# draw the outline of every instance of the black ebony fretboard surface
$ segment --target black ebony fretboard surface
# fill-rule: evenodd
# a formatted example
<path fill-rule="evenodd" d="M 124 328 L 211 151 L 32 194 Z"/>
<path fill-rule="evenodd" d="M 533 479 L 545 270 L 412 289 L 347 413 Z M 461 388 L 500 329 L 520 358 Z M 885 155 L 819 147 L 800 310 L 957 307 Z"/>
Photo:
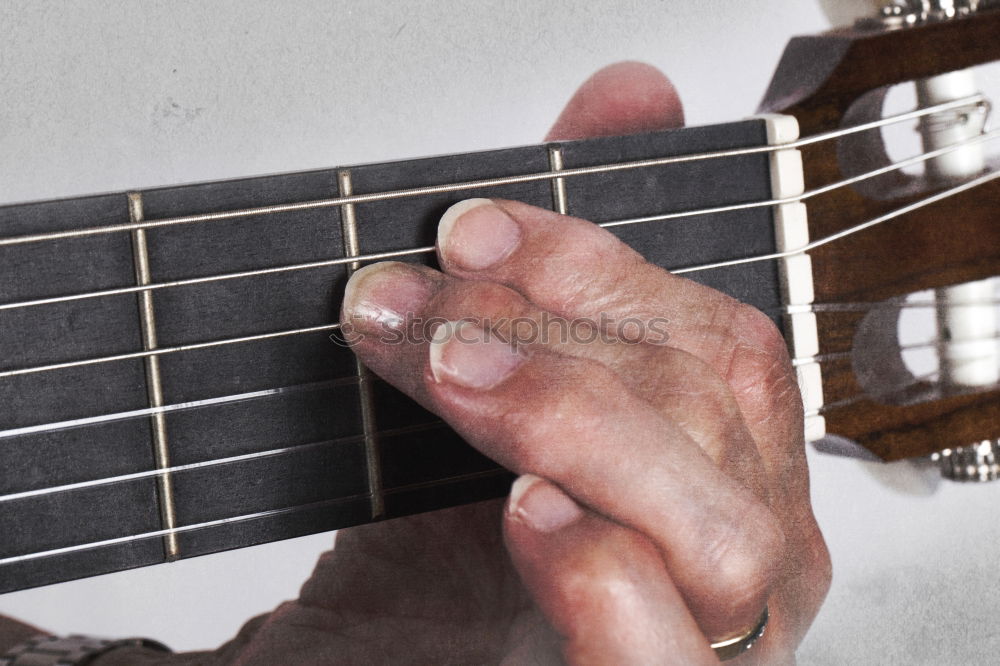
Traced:
<path fill-rule="evenodd" d="M 168 447 L 177 514 L 179 557 L 187 557 L 365 523 L 372 519 L 360 396 L 353 355 L 320 332 L 165 354 L 160 359 Z M 145 360 L 140 358 L 0 378 L 0 593 L 160 562 L 166 559 L 162 536 L 133 538 L 163 530 L 156 476 L 141 474 L 155 469 Z M 156 290 L 152 293 L 159 348 L 335 323 L 347 271 L 343 265 Z M 379 381 L 373 384 L 386 518 L 504 495 L 511 477 L 394 389 Z M 150 229 L 146 231 L 152 283 L 344 257 L 340 208 L 332 207 Z M 597 222 L 770 199 L 768 156 L 756 154 L 566 179 L 569 213 Z M 143 347 L 137 294 L 0 310 L 0 372 L 140 351 Z M 0 247 L 0 304 L 136 285 L 131 232 L 122 232 Z M 654 263 L 670 268 L 773 252 L 776 246 L 769 207 L 615 228 L 614 232 Z M 146 220 L 337 197 L 337 169 L 140 191 Z M 543 181 L 356 205 L 361 254 L 433 245 L 439 215 L 453 202 L 476 196 L 513 199 L 552 208 L 552 183 Z M 360 194 L 549 171 L 547 145 L 350 168 L 354 194 Z M 754 121 L 561 144 L 565 169 L 766 144 L 764 121 Z M 0 207 L 0 238 L 130 222 L 126 194 L 115 194 Z M 781 300 L 774 261 L 689 274 L 777 316 Z M 417 255 L 405 260 L 433 263 L 433 256 Z"/>

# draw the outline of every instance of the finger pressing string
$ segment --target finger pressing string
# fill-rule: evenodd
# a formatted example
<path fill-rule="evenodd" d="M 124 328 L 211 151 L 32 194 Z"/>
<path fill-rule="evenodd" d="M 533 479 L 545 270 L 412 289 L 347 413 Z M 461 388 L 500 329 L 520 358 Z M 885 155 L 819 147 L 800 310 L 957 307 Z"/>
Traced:
<path fill-rule="evenodd" d="M 678 424 L 663 418 L 651 405 L 635 397 L 615 374 L 599 363 L 537 350 L 523 357 L 498 340 L 489 340 L 471 324 L 442 327 L 432 346 L 424 375 L 435 410 L 474 446 L 509 469 L 549 478 L 585 506 L 648 536 L 660 549 L 671 575 L 703 630 L 711 637 L 726 637 L 757 620 L 783 550 L 784 537 L 769 509 L 744 486 L 723 473 Z M 615 465 L 606 464 L 611 451 L 621 452 Z"/>

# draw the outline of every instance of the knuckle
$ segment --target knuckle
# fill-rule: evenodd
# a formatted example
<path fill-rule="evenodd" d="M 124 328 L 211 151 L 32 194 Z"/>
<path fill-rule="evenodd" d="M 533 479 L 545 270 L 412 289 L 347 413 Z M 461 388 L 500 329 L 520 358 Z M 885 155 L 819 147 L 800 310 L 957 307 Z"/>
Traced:
<path fill-rule="evenodd" d="M 771 320 L 753 307 L 741 304 L 736 306 L 727 326 L 725 350 L 724 377 L 740 400 L 755 406 L 755 413 L 769 417 L 787 419 L 801 408 L 800 394 L 784 338 Z"/>
<path fill-rule="evenodd" d="M 612 235 L 588 224 L 570 233 L 552 234 L 550 243 L 540 250 L 532 266 L 538 277 L 533 281 L 544 287 L 546 301 L 554 310 L 564 313 L 594 313 L 610 309 L 635 297 L 635 268 L 646 261 Z M 613 266 L 620 267 L 617 271 L 604 274 L 600 280 L 594 280 L 591 266 Z"/>
<path fill-rule="evenodd" d="M 485 281 L 453 280 L 439 292 L 435 308 L 445 317 L 456 319 L 498 312 L 505 312 L 521 305 L 522 299 L 511 289 L 498 283 Z"/>
<path fill-rule="evenodd" d="M 712 317 L 712 323 L 719 331 L 720 353 L 731 355 L 730 360 L 738 354 L 752 351 L 755 355 L 774 362 L 778 362 L 787 359 L 787 344 L 777 327 L 771 319 L 752 306 L 731 299 L 719 304 Z"/>
<path fill-rule="evenodd" d="M 787 357 L 787 343 L 775 323 L 761 311 L 749 305 L 739 304 L 735 319 L 739 324 L 743 332 L 744 339 L 751 345 L 773 359 L 780 360 Z"/>

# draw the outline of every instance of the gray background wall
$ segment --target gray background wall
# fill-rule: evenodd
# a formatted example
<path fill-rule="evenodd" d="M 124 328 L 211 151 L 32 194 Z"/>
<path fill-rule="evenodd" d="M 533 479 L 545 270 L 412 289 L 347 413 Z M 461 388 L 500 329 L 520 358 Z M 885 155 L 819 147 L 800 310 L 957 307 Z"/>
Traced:
<path fill-rule="evenodd" d="M 466 2 L 457 1 L 127 2 L 1 0 L 0 5 L 0 203 L 537 142 L 575 87 L 599 66 L 622 59 L 642 59 L 668 71 L 683 95 L 690 124 L 733 120 L 753 113 L 788 37 L 823 30 L 827 22 L 816 3 L 793 0 Z M 1000 522 L 994 509 L 1000 488 L 946 487 L 931 495 L 900 492 L 878 478 L 911 479 L 900 470 L 877 469 L 849 460 L 813 455 L 814 493 L 818 512 L 835 557 L 836 577 L 830 598 L 800 653 L 802 663 L 969 663 L 1000 649 L 1000 631 L 991 620 L 999 606 L 994 565 L 1000 552 Z M 0 612 L 20 616 L 56 632 L 153 635 L 178 648 L 212 647 L 230 636 L 245 619 L 293 595 L 332 536 L 318 536 L 0 597 Z"/>

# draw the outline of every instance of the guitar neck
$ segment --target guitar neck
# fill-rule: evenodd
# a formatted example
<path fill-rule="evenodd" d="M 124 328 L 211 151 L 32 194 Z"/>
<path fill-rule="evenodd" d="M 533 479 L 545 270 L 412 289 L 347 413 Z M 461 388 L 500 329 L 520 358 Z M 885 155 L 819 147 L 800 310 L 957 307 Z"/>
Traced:
<path fill-rule="evenodd" d="M 799 232 L 801 204 L 771 205 L 775 198 L 798 195 L 782 179 L 782 152 L 760 147 L 783 140 L 775 120 L 754 119 L 736 123 L 637 135 L 25 204 L 0 208 L 0 535 L 0 592 L 209 553 L 501 496 L 509 489 L 510 474 L 472 449 L 433 415 L 358 367 L 350 351 L 332 340 L 344 282 L 352 263 L 387 256 L 434 266 L 433 243 L 439 215 L 455 201 L 479 196 L 520 200 L 602 223 L 655 264 L 670 269 L 695 268 L 776 253 Z M 787 299 L 807 298 L 808 270 L 768 259 L 693 270 L 687 276 L 760 308 L 783 327 Z M 708 158 L 669 158 L 723 152 Z"/>

